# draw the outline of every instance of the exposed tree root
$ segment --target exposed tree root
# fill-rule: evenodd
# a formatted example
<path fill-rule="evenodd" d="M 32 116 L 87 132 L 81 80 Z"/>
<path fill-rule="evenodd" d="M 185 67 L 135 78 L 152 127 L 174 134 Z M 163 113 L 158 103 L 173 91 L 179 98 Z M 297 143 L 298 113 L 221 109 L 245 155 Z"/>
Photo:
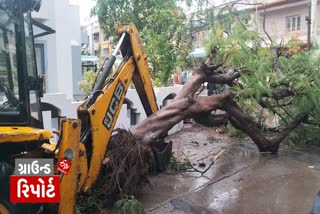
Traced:
<path fill-rule="evenodd" d="M 92 213 L 92 209 L 97 210 L 113 206 L 114 202 L 120 199 L 124 195 L 133 195 L 140 186 L 142 184 L 148 183 L 146 176 L 155 171 L 155 164 L 153 154 L 150 147 L 142 144 L 128 131 L 121 129 L 117 129 L 109 142 L 108 149 L 105 155 L 104 165 L 103 165 L 98 178 L 89 195 L 90 196 L 83 196 L 79 198 L 78 209 L 85 213 L 89 212 Z M 93 200 L 89 199 L 93 197 L 95 198 Z"/>

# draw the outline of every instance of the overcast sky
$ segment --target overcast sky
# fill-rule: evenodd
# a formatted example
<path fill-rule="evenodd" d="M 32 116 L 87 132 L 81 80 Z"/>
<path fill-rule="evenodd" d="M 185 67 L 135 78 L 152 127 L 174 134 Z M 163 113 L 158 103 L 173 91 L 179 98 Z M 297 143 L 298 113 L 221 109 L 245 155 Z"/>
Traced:
<path fill-rule="evenodd" d="M 89 18 L 90 18 L 90 12 L 92 8 L 95 4 L 95 0 L 68 0 L 71 2 L 69 3 L 80 5 L 80 24 L 83 25 L 87 23 Z"/>
<path fill-rule="evenodd" d="M 90 17 L 90 12 L 92 8 L 95 4 L 95 1 L 97 0 L 68 0 L 71 2 L 69 3 L 80 5 L 80 19 L 81 25 L 83 25 L 87 23 L 89 21 Z M 221 4 L 225 2 L 225 0 L 212 0 L 212 3 L 213 1 L 215 5 L 217 5 Z"/>

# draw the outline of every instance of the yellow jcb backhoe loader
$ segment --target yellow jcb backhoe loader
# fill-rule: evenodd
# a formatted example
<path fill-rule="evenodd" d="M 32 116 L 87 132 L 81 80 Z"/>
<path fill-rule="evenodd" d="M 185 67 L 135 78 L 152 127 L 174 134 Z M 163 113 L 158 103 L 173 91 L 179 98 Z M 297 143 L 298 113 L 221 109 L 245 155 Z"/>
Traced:
<path fill-rule="evenodd" d="M 74 213 L 77 193 L 87 192 L 95 182 L 102 164 L 109 140 L 114 127 L 130 83 L 133 82 L 148 116 L 158 111 L 155 95 L 152 86 L 151 79 L 146 60 L 146 54 L 136 28 L 134 24 L 122 24 L 118 29 L 119 42 L 103 68 L 93 88 L 92 92 L 78 108 L 78 119 L 65 118 L 61 120 L 57 143 L 53 141 L 53 132 L 43 129 L 41 100 L 43 80 L 37 73 L 36 67 L 34 43 L 32 24 L 36 24 L 43 29 L 49 29 L 32 19 L 31 12 L 40 8 L 41 0 L 0 0 L 0 159 L 0 213 L 46 213 L 47 204 L 11 204 L 9 198 L 9 178 L 15 170 L 14 162 L 16 158 L 44 158 L 53 159 L 55 165 L 62 157 L 72 161 L 72 166 L 70 172 L 61 178 L 60 187 L 61 199 L 56 213 Z M 158 163 L 165 163 L 171 156 L 165 155 L 163 160 L 162 153 L 171 154 L 171 144 L 167 144 L 164 150 L 155 155 L 158 159 Z M 116 69 L 112 70 L 118 51 L 122 54 L 123 60 Z"/>

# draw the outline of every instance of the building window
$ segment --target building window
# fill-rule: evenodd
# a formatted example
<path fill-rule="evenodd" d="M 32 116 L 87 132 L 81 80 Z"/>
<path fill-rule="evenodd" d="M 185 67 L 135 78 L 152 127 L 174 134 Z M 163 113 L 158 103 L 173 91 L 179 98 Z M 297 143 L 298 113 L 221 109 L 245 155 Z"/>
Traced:
<path fill-rule="evenodd" d="M 93 34 L 93 39 L 95 43 L 99 42 L 99 32 L 97 32 Z"/>
<path fill-rule="evenodd" d="M 295 31 L 300 31 L 301 27 L 301 16 L 289 16 L 291 17 L 286 17 L 286 28 L 289 32 L 292 31 L 292 32 Z"/>

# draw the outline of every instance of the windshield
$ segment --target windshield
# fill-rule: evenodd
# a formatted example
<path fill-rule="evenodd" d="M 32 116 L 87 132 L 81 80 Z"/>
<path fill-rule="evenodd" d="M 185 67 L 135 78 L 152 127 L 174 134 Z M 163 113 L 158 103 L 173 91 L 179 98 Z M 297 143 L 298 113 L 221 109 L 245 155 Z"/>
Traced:
<path fill-rule="evenodd" d="M 12 112 L 19 113 L 20 110 L 19 105 L 19 98 L 17 69 L 16 38 L 16 20 L 6 12 L 0 8 L 0 112 Z"/>

